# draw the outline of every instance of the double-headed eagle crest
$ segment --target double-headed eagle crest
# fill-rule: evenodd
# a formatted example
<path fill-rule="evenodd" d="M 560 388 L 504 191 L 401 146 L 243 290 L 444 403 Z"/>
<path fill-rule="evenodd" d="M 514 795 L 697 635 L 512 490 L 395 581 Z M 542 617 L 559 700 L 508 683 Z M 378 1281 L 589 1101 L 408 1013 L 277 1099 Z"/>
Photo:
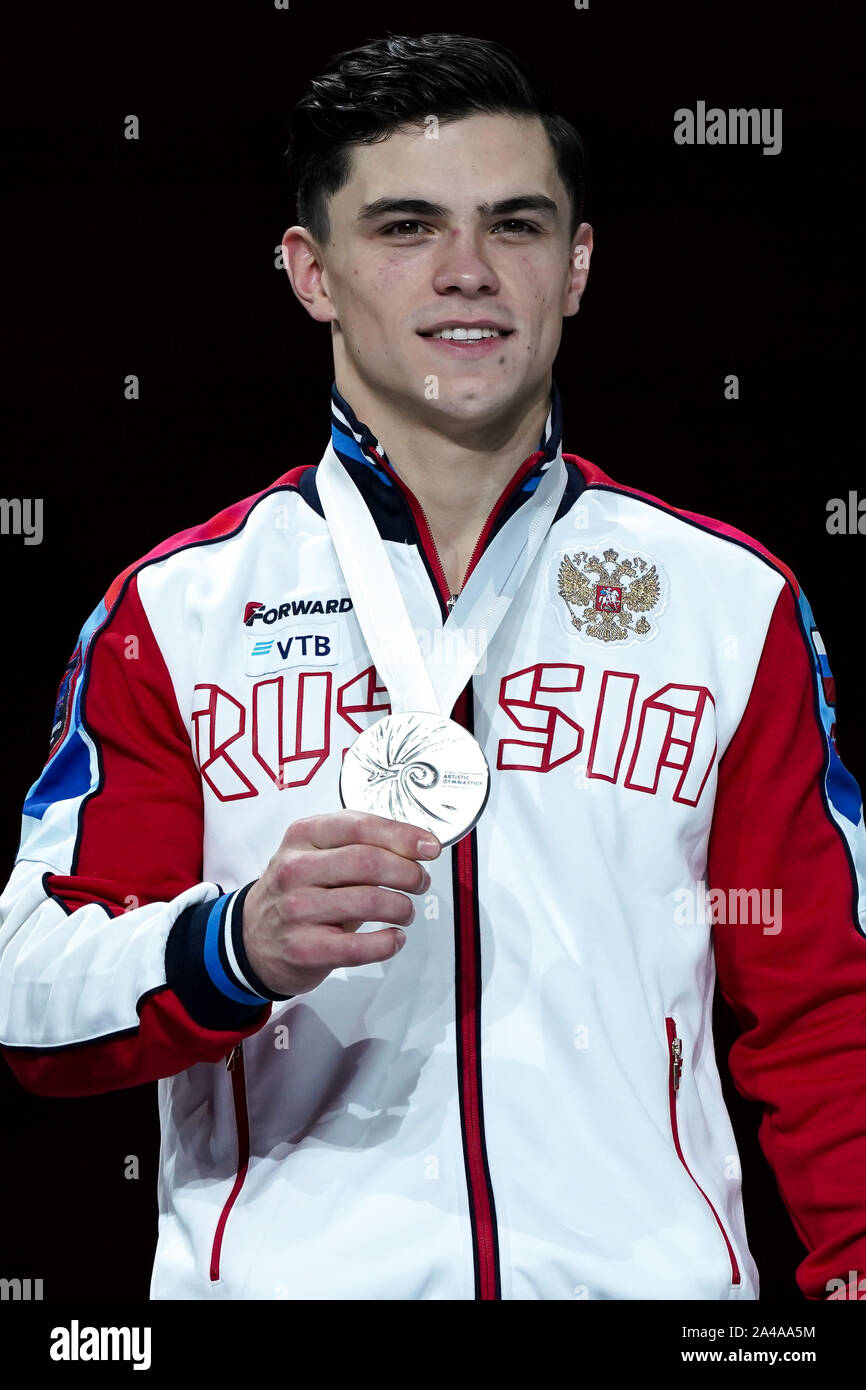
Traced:
<path fill-rule="evenodd" d="M 652 632 L 652 626 L 644 615 L 634 622 L 635 614 L 648 614 L 658 606 L 661 596 L 661 585 L 656 566 L 639 556 L 619 560 L 619 551 L 609 548 L 600 557 L 584 551 L 563 557 L 558 571 L 559 594 L 567 604 L 573 625 L 583 635 L 606 642 L 624 641 L 632 637 L 645 637 Z"/>

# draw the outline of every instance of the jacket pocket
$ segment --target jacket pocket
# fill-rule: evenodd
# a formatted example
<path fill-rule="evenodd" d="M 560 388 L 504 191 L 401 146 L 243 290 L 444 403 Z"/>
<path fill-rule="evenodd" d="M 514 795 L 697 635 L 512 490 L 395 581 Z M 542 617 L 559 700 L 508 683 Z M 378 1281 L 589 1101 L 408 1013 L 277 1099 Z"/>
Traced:
<path fill-rule="evenodd" d="M 682 1040 L 677 1034 L 676 1021 L 668 1016 L 665 1020 L 668 1047 L 669 1067 L 668 1084 L 671 1132 L 677 1154 L 685 1170 L 704 1198 L 717 1224 L 726 1246 L 730 1262 L 732 1285 L 741 1284 L 741 1277 L 734 1249 L 718 1213 L 707 1195 L 697 1182 L 684 1157 L 679 1136 L 677 1113 L 677 1101 L 684 1063 Z"/>
<path fill-rule="evenodd" d="M 244 1183 L 249 1163 L 249 1129 L 243 1051 L 242 1043 L 237 1043 L 226 1059 L 226 1068 L 231 1077 L 237 1137 L 237 1171 L 232 1189 L 221 1211 L 213 1241 L 210 1262 L 210 1279 L 213 1283 L 220 1279 L 220 1260 L 223 1240 L 228 1217 Z"/>

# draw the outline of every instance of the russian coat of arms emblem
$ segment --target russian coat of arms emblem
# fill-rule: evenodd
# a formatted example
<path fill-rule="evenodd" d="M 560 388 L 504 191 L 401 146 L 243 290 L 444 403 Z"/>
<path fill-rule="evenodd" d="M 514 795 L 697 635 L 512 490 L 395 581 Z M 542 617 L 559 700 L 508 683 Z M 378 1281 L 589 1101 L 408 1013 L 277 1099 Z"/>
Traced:
<path fill-rule="evenodd" d="M 657 567 L 641 555 L 628 555 L 609 547 L 600 555 L 584 551 L 563 557 L 559 567 L 558 590 L 567 605 L 573 625 L 581 635 L 607 643 L 646 638 L 654 634 L 656 629 L 649 619 L 661 607 L 662 585 Z"/>

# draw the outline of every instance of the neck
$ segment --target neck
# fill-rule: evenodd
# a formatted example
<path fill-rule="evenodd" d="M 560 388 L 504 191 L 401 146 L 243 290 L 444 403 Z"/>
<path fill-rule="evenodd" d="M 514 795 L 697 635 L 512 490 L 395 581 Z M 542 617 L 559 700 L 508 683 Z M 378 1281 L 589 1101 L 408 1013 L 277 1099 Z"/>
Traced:
<path fill-rule="evenodd" d="M 443 434 L 439 420 L 435 429 L 428 419 L 414 417 L 366 391 L 359 380 L 345 390 L 338 379 L 337 389 L 379 440 L 395 472 L 418 500 L 426 519 L 452 595 L 461 592 L 468 565 L 489 514 L 526 458 L 536 450 L 549 410 L 550 383 L 536 392 L 528 409 L 524 401 L 508 418 L 472 427 L 456 422 L 452 434 Z"/>

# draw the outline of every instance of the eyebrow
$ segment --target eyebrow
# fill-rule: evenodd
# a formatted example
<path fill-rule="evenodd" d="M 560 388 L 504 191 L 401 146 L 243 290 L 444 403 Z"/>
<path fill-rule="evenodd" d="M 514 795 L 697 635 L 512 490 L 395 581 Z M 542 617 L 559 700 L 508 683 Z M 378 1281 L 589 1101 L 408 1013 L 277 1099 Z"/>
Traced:
<path fill-rule="evenodd" d="M 420 198 L 390 198 L 384 197 L 361 206 L 356 220 L 360 222 L 370 222 L 386 214 L 412 214 L 419 217 L 432 218 L 448 216 L 449 209 Z M 559 210 L 555 200 L 541 194 L 527 193 L 489 203 L 478 204 L 475 209 L 482 217 L 505 216 L 521 210 L 529 210 L 555 217 Z"/>

